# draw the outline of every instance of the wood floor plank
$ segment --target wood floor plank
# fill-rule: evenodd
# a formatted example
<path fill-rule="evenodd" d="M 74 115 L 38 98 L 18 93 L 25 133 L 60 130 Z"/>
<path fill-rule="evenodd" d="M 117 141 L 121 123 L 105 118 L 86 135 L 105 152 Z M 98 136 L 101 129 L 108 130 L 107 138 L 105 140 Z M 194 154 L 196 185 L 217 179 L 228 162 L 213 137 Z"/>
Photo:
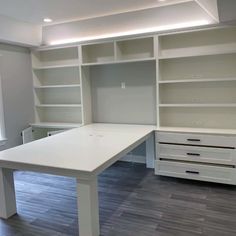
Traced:
<path fill-rule="evenodd" d="M 155 176 L 152 170 L 146 169 L 145 165 L 122 162 L 118 162 L 105 171 L 99 177 L 99 191 L 101 234 L 103 236 L 200 236 L 236 236 L 236 187 L 232 186 Z M 8 220 L 0 220 L 0 236 L 78 236 L 78 222 L 76 194 L 76 179 L 29 172 L 16 171 L 15 176 L 17 204 L 18 214 Z"/>

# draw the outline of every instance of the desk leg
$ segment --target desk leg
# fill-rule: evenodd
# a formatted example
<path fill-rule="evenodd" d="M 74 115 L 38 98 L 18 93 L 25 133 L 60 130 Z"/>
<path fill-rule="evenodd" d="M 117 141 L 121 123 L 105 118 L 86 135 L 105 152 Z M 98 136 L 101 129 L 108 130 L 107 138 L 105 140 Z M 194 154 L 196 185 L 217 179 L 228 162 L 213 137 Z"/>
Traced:
<path fill-rule="evenodd" d="M 6 219 L 10 217 L 15 214 L 16 214 L 16 205 L 15 190 L 14 183 L 13 170 L 10 169 L 0 168 L 0 218 Z"/>
<path fill-rule="evenodd" d="M 154 131 L 153 133 L 146 141 L 146 164 L 147 168 L 154 168 L 155 154 L 155 142 Z"/>
<path fill-rule="evenodd" d="M 79 235 L 82 236 L 99 236 L 100 232 L 99 225 L 99 211 L 98 196 L 97 177 L 94 178 L 90 180 L 77 180 L 77 193 L 78 197 L 79 221 Z"/>

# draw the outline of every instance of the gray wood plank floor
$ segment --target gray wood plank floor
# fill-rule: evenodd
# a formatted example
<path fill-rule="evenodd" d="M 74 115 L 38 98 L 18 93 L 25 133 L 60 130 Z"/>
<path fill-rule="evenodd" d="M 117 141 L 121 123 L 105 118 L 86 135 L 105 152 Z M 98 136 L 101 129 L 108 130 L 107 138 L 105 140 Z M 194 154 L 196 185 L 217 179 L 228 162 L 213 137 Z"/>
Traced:
<path fill-rule="evenodd" d="M 101 236 L 198 236 L 236 236 L 236 187 L 224 185 L 207 183 L 155 176 L 152 170 L 144 168 L 146 165 L 118 162 L 99 176 L 99 188 Z M 74 236 L 78 235 L 76 191 L 75 179 L 57 176 L 27 172 L 15 171 L 15 177 L 18 214 L 7 220 L 0 220 L 0 236 Z"/>

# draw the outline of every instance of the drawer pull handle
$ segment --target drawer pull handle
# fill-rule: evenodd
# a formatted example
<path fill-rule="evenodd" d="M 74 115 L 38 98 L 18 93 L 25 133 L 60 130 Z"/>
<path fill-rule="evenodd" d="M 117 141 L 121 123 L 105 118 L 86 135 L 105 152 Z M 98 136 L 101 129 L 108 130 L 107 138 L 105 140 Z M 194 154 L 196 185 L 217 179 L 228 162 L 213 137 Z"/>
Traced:
<path fill-rule="evenodd" d="M 199 172 L 197 171 L 187 171 L 189 170 L 185 171 L 187 174 L 197 174 L 198 176 Z"/>
<path fill-rule="evenodd" d="M 187 153 L 187 155 L 192 156 L 200 156 L 200 154 L 198 153 Z"/>
<path fill-rule="evenodd" d="M 196 142 L 200 142 L 202 140 L 198 139 L 193 139 L 189 138 L 188 140 L 187 138 L 187 141 Z"/>

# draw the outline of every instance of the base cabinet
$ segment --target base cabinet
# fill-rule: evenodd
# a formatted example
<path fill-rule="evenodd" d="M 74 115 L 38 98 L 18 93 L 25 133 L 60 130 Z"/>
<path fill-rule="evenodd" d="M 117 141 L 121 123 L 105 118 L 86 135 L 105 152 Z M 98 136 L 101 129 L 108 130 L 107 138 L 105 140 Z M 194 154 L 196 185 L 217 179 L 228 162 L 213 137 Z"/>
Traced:
<path fill-rule="evenodd" d="M 208 135 L 202 134 L 194 135 L 186 133 L 172 133 L 156 132 L 156 150 L 155 173 L 157 175 L 174 177 L 220 183 L 236 185 L 236 150 L 234 145 L 236 145 L 236 137 L 232 136 L 216 135 Z M 189 140 L 193 140 L 194 144 L 189 144 Z"/>

